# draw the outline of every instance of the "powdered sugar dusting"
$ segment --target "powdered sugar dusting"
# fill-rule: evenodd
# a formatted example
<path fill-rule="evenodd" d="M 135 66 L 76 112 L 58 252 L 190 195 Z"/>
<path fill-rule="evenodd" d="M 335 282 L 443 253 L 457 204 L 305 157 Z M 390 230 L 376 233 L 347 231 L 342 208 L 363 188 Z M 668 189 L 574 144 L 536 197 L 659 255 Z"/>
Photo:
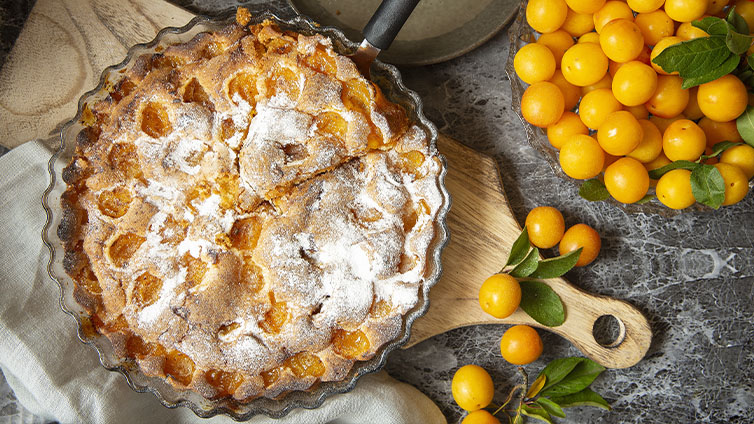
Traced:
<path fill-rule="evenodd" d="M 177 249 L 178 255 L 183 255 L 188 253 L 195 258 L 199 258 L 202 252 L 207 252 L 216 245 L 208 240 L 202 239 L 185 239 L 178 245 Z"/>
<path fill-rule="evenodd" d="M 163 316 L 170 313 L 170 306 L 172 302 L 179 302 L 186 295 L 177 290 L 185 281 L 186 277 L 186 268 L 181 268 L 176 274 L 164 280 L 157 301 L 153 304 L 142 309 L 138 315 L 138 321 L 141 326 L 145 328 L 149 328 L 157 322 Z"/>
<path fill-rule="evenodd" d="M 291 291 L 286 282 L 295 281 L 296 296 L 304 296 L 307 300 L 300 305 L 305 313 L 314 313 L 314 326 L 332 328 L 354 328 L 364 321 L 375 295 L 395 303 L 397 307 L 407 308 L 415 304 L 418 297 L 415 285 L 412 295 L 393 298 L 382 296 L 397 284 L 418 283 L 423 277 L 423 267 L 418 266 L 405 270 L 400 269 L 401 253 L 404 249 L 412 252 L 413 235 L 404 233 L 402 214 L 410 205 L 410 197 L 400 179 L 400 174 L 388 167 L 389 157 L 381 153 L 371 153 L 358 161 L 354 161 L 322 176 L 314 178 L 298 188 L 301 196 L 282 203 L 280 208 L 304 219 L 282 219 L 271 222 L 262 232 L 259 242 L 271 244 L 272 248 L 255 254 L 255 261 L 267 271 L 266 280 L 277 283 L 284 292 Z M 318 284 L 312 284 L 312 268 L 322 273 Z"/>
<path fill-rule="evenodd" d="M 217 194 L 213 194 L 202 202 L 194 202 L 198 213 L 202 216 L 216 216 L 219 212 L 221 197 Z"/>
<path fill-rule="evenodd" d="M 256 116 L 252 119 L 249 131 L 249 140 L 258 143 L 262 143 L 272 141 L 276 141 L 282 144 L 289 142 L 302 141 L 306 135 L 308 128 L 311 124 L 312 120 L 310 116 L 297 111 L 294 109 L 285 109 L 273 107 L 265 105 L 259 105 Z"/>
<path fill-rule="evenodd" d="M 176 144 L 175 148 L 172 152 L 168 154 L 167 159 L 171 161 L 181 171 L 190 175 L 194 175 L 200 170 L 200 165 L 196 162 L 193 166 L 188 162 L 192 156 L 197 155 L 205 145 L 203 141 L 195 139 L 181 139 Z"/>

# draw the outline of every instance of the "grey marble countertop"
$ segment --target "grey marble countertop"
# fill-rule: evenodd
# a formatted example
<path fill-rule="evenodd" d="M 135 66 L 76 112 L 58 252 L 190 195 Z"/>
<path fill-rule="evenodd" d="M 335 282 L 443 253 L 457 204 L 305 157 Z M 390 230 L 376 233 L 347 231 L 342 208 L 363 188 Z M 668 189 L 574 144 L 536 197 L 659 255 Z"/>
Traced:
<path fill-rule="evenodd" d="M 446 134 L 496 159 L 502 170 L 502 179 L 516 217 L 522 222 L 530 208 L 542 205 L 554 205 L 564 213 L 567 226 L 581 221 L 595 227 L 602 236 L 603 248 L 597 261 L 588 267 L 570 271 L 566 278 L 585 290 L 629 301 L 647 315 L 655 336 L 645 360 L 628 369 L 606 371 L 592 386 L 614 406 L 611 412 L 588 407 L 568 409 L 564 423 L 754 423 L 754 199 L 751 193 L 742 203 L 713 212 L 690 213 L 668 219 L 653 215 L 627 214 L 609 204 L 587 202 L 579 197 L 575 187 L 557 178 L 542 157 L 527 144 L 521 124 L 511 109 L 511 88 L 504 71 L 508 50 L 507 32 L 503 31 L 483 46 L 461 57 L 439 65 L 402 69 L 406 85 L 418 92 L 425 101 L 427 116 Z M 495 400 L 499 402 L 518 381 L 517 371 L 500 357 L 498 343 L 506 325 L 484 325 L 453 330 L 390 356 L 386 369 L 395 378 L 410 383 L 436 401 L 451 423 L 459 421 L 463 413 L 453 402 L 449 383 L 457 367 L 474 362 L 490 371 L 497 388 Z M 560 337 L 542 330 L 545 352 L 539 360 L 525 367 L 534 376 L 549 360 L 581 353 Z M 0 382 L 0 422 L 29 422 L 30 416 L 16 403 L 5 382 Z M 197 12 L 208 12 L 239 4 L 232 0 L 179 0 L 174 2 Z M 24 11 L 23 7 L 4 6 L 9 10 Z"/>

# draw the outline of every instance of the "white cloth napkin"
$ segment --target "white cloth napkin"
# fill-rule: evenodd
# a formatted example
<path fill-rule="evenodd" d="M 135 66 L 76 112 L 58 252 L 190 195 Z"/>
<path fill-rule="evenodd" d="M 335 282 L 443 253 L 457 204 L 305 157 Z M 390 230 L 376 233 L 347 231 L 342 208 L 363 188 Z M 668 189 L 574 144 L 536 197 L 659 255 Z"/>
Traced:
<path fill-rule="evenodd" d="M 48 183 L 47 162 L 51 153 L 41 142 L 31 141 L 0 157 L 0 367 L 21 404 L 38 416 L 63 423 L 231 423 L 231 418 L 220 416 L 207 420 L 198 418 L 187 408 L 167 409 L 151 393 L 135 393 L 120 374 L 107 371 L 99 363 L 95 351 L 76 340 L 75 321 L 61 311 L 58 304 L 59 290 L 47 274 L 48 252 L 40 240 L 45 217 L 40 198 Z M 445 418 L 435 404 L 415 388 L 393 379 L 383 372 L 361 378 L 353 392 L 330 397 L 320 408 L 313 410 L 296 409 L 282 419 L 274 420 L 264 417 L 253 418 L 250 422 L 255 424 L 270 423 L 446 423 Z"/>

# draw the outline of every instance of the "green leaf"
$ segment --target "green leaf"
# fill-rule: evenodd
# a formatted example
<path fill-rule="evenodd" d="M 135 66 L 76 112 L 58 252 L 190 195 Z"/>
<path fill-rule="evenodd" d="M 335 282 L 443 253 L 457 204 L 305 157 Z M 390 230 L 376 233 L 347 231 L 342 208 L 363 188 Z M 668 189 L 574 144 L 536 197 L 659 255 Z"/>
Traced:
<path fill-rule="evenodd" d="M 649 194 L 647 194 L 635 203 L 636 204 L 640 205 L 645 204 L 651 201 L 656 198 L 656 196 Z"/>
<path fill-rule="evenodd" d="M 692 171 L 691 176 L 691 183 L 692 193 L 697 201 L 716 209 L 721 206 L 725 198 L 725 184 L 723 178 L 718 169 L 711 165 L 701 165 Z"/>
<path fill-rule="evenodd" d="M 583 198 L 589 201 L 603 201 L 609 198 L 610 195 L 606 188 L 605 184 L 598 179 L 594 178 L 586 181 L 582 183 L 579 189 L 579 195 Z"/>
<path fill-rule="evenodd" d="M 611 407 L 601 396 L 590 389 L 586 388 L 580 392 L 565 396 L 557 397 L 553 397 L 550 399 L 562 407 L 591 406 L 599 407 L 610 411 Z"/>
<path fill-rule="evenodd" d="M 525 397 L 528 398 L 534 398 L 541 390 L 544 386 L 546 382 L 546 375 L 539 375 L 531 385 Z"/>
<path fill-rule="evenodd" d="M 671 163 L 662 167 L 656 169 L 649 172 L 649 177 L 656 180 L 666 173 L 672 170 L 677 169 L 686 169 L 692 171 L 701 165 L 694 162 L 682 160 L 671 162 Z"/>
<path fill-rule="evenodd" d="M 754 72 L 752 72 L 751 75 L 748 75 L 747 78 L 741 78 L 743 83 L 748 87 L 754 87 Z"/>
<path fill-rule="evenodd" d="M 740 143 L 728 141 L 727 140 L 715 144 L 712 148 L 711 154 L 707 155 L 702 155 L 700 159 L 703 160 L 715 157 L 722 153 L 726 150 L 732 147 L 740 144 Z"/>
<path fill-rule="evenodd" d="M 726 35 L 730 28 L 730 24 L 720 18 L 714 17 L 705 17 L 704 19 L 698 20 L 692 22 L 692 25 L 706 32 L 711 36 L 716 35 Z"/>
<path fill-rule="evenodd" d="M 527 226 L 524 226 L 523 230 L 519 236 L 513 244 L 507 261 L 505 266 L 516 265 L 520 263 L 526 256 L 527 252 L 529 251 L 530 245 Z"/>
<path fill-rule="evenodd" d="M 665 49 L 656 57 L 652 61 L 668 73 L 678 71 L 683 78 L 705 74 L 710 72 L 720 66 L 731 54 L 726 45 L 724 36 L 715 36 L 698 38 L 686 41 L 670 46 Z"/>
<path fill-rule="evenodd" d="M 516 415 L 512 422 L 512 424 L 524 424 L 524 420 L 523 416 L 520 415 Z"/>
<path fill-rule="evenodd" d="M 565 419 L 566 415 L 560 406 L 555 402 L 548 398 L 540 397 L 535 403 L 542 407 L 546 411 L 552 416 L 560 417 Z"/>
<path fill-rule="evenodd" d="M 554 327 L 563 324 L 565 317 L 565 312 L 563 304 L 560 298 L 548 284 L 537 281 L 521 281 L 520 283 L 522 294 L 520 306 L 525 312 L 540 324 L 550 327 Z"/>
<path fill-rule="evenodd" d="M 542 390 L 539 395 L 548 397 L 559 396 L 563 396 L 579 392 L 588 387 L 606 368 L 589 359 L 584 358 L 569 374 L 556 384 Z"/>
<path fill-rule="evenodd" d="M 754 106 L 748 106 L 743 114 L 738 117 L 736 121 L 736 125 L 739 133 L 746 143 L 754 147 Z"/>
<path fill-rule="evenodd" d="M 739 14 L 735 10 L 735 5 L 729 11 L 725 21 L 730 24 L 735 31 L 741 34 L 749 34 L 749 28 L 747 23 L 745 19 Z"/>
<path fill-rule="evenodd" d="M 527 405 L 523 405 L 522 410 L 523 415 L 524 415 L 552 424 L 554 424 L 550 415 L 545 409 L 541 408 L 535 408 Z"/>
<path fill-rule="evenodd" d="M 747 69 L 741 72 L 735 73 L 734 74 L 743 82 L 747 81 L 747 80 L 753 76 L 754 76 L 754 71 L 751 71 L 753 70 L 747 68 Z"/>
<path fill-rule="evenodd" d="M 739 55 L 747 51 L 751 45 L 752 41 L 752 37 L 747 34 L 745 35 L 734 31 L 730 31 L 726 36 L 726 44 L 729 50 L 734 54 Z"/>
<path fill-rule="evenodd" d="M 555 278 L 563 275 L 574 267 L 579 258 L 582 248 L 580 248 L 564 255 L 539 261 L 536 270 L 529 274 L 529 277 L 541 279 Z"/>
<path fill-rule="evenodd" d="M 586 358 L 578 357 L 568 357 L 566 358 L 561 358 L 553 360 L 540 372 L 539 376 L 545 376 L 547 384 L 545 386 L 543 390 L 551 387 L 563 380 L 568 374 L 572 372 L 574 368 L 582 362 Z"/>
<path fill-rule="evenodd" d="M 749 68 L 754 69 L 754 55 L 748 55 L 747 58 L 747 62 L 749 66 Z"/>
<path fill-rule="evenodd" d="M 509 274 L 514 277 L 521 278 L 526 277 L 533 273 L 537 268 L 539 260 L 539 251 L 535 246 L 524 259 L 524 260 L 517 265 Z"/>
<path fill-rule="evenodd" d="M 680 75 L 683 79 L 682 89 L 687 89 L 712 81 L 730 73 L 737 67 L 740 61 L 740 56 L 733 54 L 729 52 L 729 56 L 725 59 L 723 63 L 717 67 L 713 68 L 704 74 L 694 75 Z"/>

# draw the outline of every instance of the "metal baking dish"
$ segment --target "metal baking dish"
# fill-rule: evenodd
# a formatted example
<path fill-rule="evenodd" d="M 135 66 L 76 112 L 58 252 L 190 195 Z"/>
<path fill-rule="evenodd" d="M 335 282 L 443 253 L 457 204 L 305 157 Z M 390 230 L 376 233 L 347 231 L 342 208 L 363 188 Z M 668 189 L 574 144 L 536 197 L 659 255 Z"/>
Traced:
<path fill-rule="evenodd" d="M 229 12 L 218 18 L 197 17 L 181 28 L 170 27 L 161 30 L 152 42 L 132 46 L 123 62 L 105 69 L 96 88 L 86 93 L 79 99 L 77 115 L 63 127 L 59 144 L 49 162 L 50 183 L 41 200 L 48 216 L 41 236 L 50 253 L 48 276 L 60 286 L 60 308 L 76 320 L 79 340 L 95 349 L 102 365 L 107 369 L 122 374 L 131 388 L 138 392 L 152 392 L 167 408 L 188 407 L 200 417 L 211 417 L 223 413 L 237 420 L 246 420 L 261 413 L 272 417 L 282 417 L 295 408 L 317 408 L 331 395 L 351 391 L 361 376 L 380 370 L 384 365 L 388 354 L 408 342 L 412 323 L 426 312 L 429 306 L 429 290 L 439 279 L 441 272 L 440 252 L 450 239 L 445 219 L 450 206 L 450 198 L 444 184 L 446 170 L 444 157 L 437 152 L 437 129 L 422 113 L 422 101 L 416 93 L 406 88 L 397 69 L 393 66 L 376 61 L 372 67 L 372 80 L 380 86 L 388 99 L 403 106 L 411 120 L 422 128 L 430 139 L 430 150 L 443 162 L 443 169 L 437 181 L 443 200 L 435 223 L 436 233 L 428 251 L 428 276 L 421 287 L 417 305 L 404 315 L 402 330 L 396 338 L 382 346 L 371 360 L 356 362 L 345 379 L 335 382 L 320 382 L 308 391 L 292 391 L 277 399 L 259 398 L 243 403 L 230 399 L 209 400 L 194 392 L 177 390 L 160 378 L 146 377 L 134 363 L 115 356 L 110 341 L 105 337 L 86 330 L 87 314 L 73 298 L 74 283 L 63 269 L 64 246 L 57 233 L 62 216 L 60 198 L 67 185 L 61 179 L 61 171 L 69 162 L 75 150 L 76 136 L 83 127 L 80 122 L 84 105 L 105 97 L 107 84 L 118 80 L 119 71 L 128 67 L 140 55 L 154 53 L 169 45 L 185 42 L 202 32 L 217 30 L 234 21 L 233 13 Z M 337 52 L 348 55 L 359 46 L 334 27 L 319 27 L 311 20 L 302 16 L 285 19 L 262 5 L 249 7 L 253 15 L 252 24 L 269 18 L 282 27 L 306 34 L 319 33 L 331 39 Z"/>

